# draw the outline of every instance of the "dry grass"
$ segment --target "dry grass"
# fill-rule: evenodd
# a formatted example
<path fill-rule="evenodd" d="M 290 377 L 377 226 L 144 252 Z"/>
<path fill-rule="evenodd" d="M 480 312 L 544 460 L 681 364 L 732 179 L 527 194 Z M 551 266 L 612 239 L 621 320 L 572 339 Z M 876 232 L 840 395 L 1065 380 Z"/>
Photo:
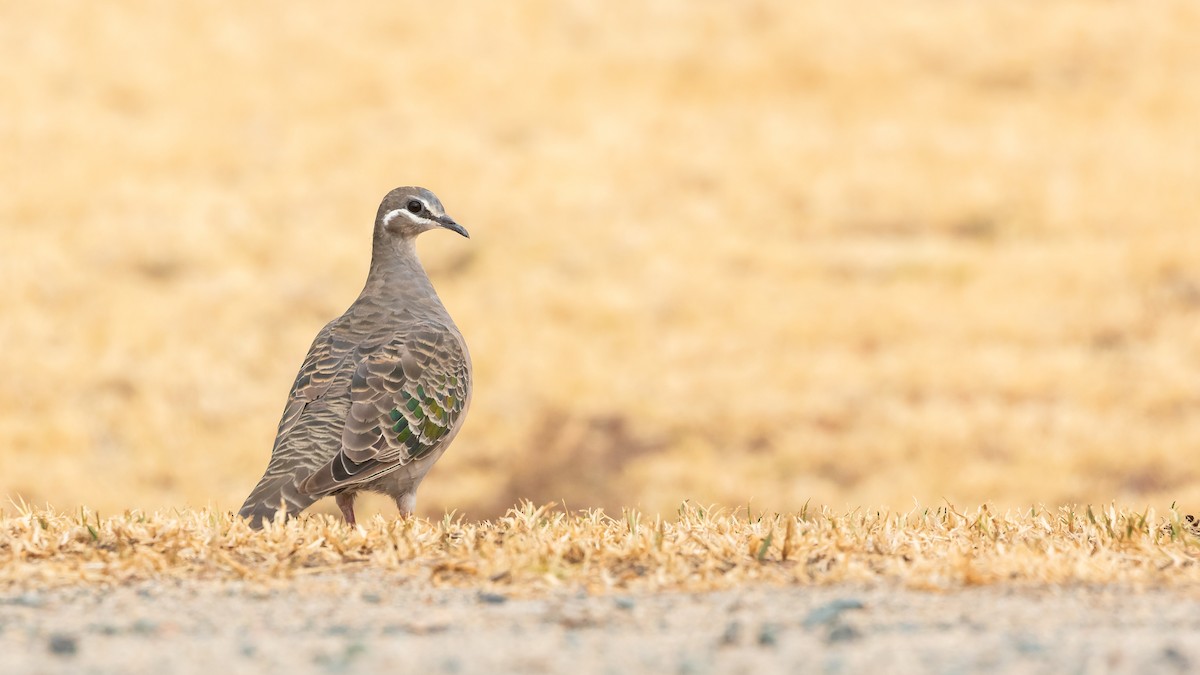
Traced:
<path fill-rule="evenodd" d="M 102 517 L 89 511 L 67 514 L 25 508 L 0 520 L 0 585 L 12 588 L 151 580 L 242 579 L 270 583 L 300 575 L 368 568 L 399 573 L 407 582 L 437 586 L 502 587 L 523 594 L 578 587 L 593 593 L 612 591 L 711 590 L 746 584 L 896 583 L 910 588 L 940 590 L 1003 582 L 1009 584 L 1116 583 L 1138 588 L 1196 584 L 1200 579 L 1200 533 L 1173 510 L 1161 519 L 1152 510 L 1141 513 L 1117 509 L 1036 509 L 1001 515 L 986 507 L 962 513 L 952 507 L 914 509 L 906 513 L 807 511 L 790 515 L 746 515 L 683 505 L 674 518 L 649 517 L 632 510 L 615 519 L 598 511 L 576 514 L 525 504 L 493 522 L 471 523 L 448 516 L 439 521 L 374 518 L 354 529 L 326 515 L 278 522 L 259 534 L 226 513 L 209 510 Z"/>
<path fill-rule="evenodd" d="M 816 504 L 991 503 L 1001 510 L 1027 504 L 1116 503 L 1193 509 L 1200 496 L 1200 240 L 1200 8 L 1194 3 L 852 1 L 847 2 L 641 3 L 386 3 L 350 11 L 338 3 L 225 5 L 127 0 L 95 4 L 9 3 L 0 22 L 0 146 L 0 495 L 108 513 L 204 505 L 235 509 L 261 472 L 288 385 L 314 332 L 352 300 L 366 271 L 370 222 L 380 195 L 397 184 L 429 185 L 474 235 L 470 242 L 429 234 L 421 244 L 436 284 L 472 345 L 478 392 L 466 430 L 424 486 L 420 513 L 495 518 L 519 498 L 668 513 L 684 499 L 785 512 Z M 118 530 L 206 542 L 164 566 L 225 574 L 259 554 L 246 533 L 213 514 L 188 514 L 152 527 L 126 517 L 102 522 L 98 548 L 68 518 L 42 514 L 63 573 L 123 555 Z M 332 533 L 299 560 L 342 565 L 333 541 L 371 558 L 390 555 L 379 540 L 438 547 L 439 526 L 372 526 L 364 536 L 315 520 L 273 536 Z M 1143 534 L 1127 539 L 1098 538 L 1122 574 L 1158 580 L 1154 565 L 1186 550 Z M 804 526 L 825 545 L 888 530 L 885 521 L 823 515 Z M 1091 542 L 1051 513 L 1045 535 L 1034 518 L 996 521 L 1014 535 L 1027 527 L 1082 561 Z M 873 559 L 904 569 L 897 556 L 853 548 L 843 574 L 869 574 Z M 808 564 L 753 566 L 739 556 L 736 574 L 806 575 Z M 929 567 L 962 579 L 967 553 L 949 549 Z M 767 526 L 728 520 L 733 551 Z M 649 546 L 648 530 L 631 539 L 603 520 L 616 546 Z M 1017 557 L 1061 565 L 1051 576 L 1090 575 L 1046 554 Z M 994 542 L 984 546 L 999 575 L 1011 569 Z M 902 548 L 927 535 L 894 525 Z M 458 526 L 487 538 L 507 526 Z M 588 565 L 563 568 L 601 583 Z M 967 527 L 961 543 L 991 541 Z M 479 575 L 504 567 L 481 559 Z M 946 534 L 964 526 L 941 515 Z M 434 558 L 458 561 L 452 546 Z"/>

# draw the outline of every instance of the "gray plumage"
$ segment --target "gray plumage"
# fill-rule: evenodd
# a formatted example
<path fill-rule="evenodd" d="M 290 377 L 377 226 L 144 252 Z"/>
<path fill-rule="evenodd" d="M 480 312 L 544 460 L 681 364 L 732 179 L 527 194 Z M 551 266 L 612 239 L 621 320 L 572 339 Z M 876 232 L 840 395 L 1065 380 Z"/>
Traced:
<path fill-rule="evenodd" d="M 375 221 L 371 267 L 364 289 L 345 313 L 325 326 L 315 337 L 289 395 L 266 472 L 238 512 L 258 528 L 281 507 L 291 517 L 324 496 L 334 495 L 348 523 L 354 524 L 353 499 L 363 489 L 392 496 L 403 516 L 413 514 L 416 488 L 459 431 L 470 404 L 471 366 L 465 341 L 436 294 L 417 257 L 414 244 L 417 234 L 440 226 L 468 237 L 467 231 L 446 215 L 438 197 L 422 187 L 402 187 L 389 192 L 381 203 Z"/>

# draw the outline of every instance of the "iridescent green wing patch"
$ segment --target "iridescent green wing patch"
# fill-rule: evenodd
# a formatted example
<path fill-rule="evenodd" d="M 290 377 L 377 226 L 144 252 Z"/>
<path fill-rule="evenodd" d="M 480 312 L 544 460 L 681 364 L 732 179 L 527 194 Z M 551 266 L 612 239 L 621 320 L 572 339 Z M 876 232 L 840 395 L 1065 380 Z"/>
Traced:
<path fill-rule="evenodd" d="M 390 411 L 388 416 L 392 423 L 391 428 L 398 442 L 404 446 L 410 458 L 417 459 L 426 456 L 449 431 L 457 415 L 461 410 L 462 396 L 455 390 L 452 394 L 447 387 L 449 377 L 437 378 L 428 388 L 423 384 L 418 384 L 411 392 L 405 388 L 397 393 L 397 401 L 400 405 Z"/>
<path fill-rule="evenodd" d="M 333 477 L 333 484 L 313 487 L 328 491 L 340 485 L 376 478 L 380 473 L 413 460 L 431 456 L 454 431 L 468 402 L 469 361 L 460 339 L 442 325 L 417 326 L 374 344 L 365 344 L 350 382 L 351 403 L 342 430 L 342 446 L 339 452 L 345 470 Z"/>

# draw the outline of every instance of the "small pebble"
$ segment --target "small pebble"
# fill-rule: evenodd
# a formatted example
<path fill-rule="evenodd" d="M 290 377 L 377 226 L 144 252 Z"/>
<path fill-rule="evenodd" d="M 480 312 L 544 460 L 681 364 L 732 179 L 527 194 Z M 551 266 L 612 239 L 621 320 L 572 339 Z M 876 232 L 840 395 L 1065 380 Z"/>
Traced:
<path fill-rule="evenodd" d="M 838 624 L 831 629 L 827 637 L 827 642 L 834 643 L 851 641 L 859 639 L 862 635 L 859 630 L 851 626 L 844 624 Z"/>
<path fill-rule="evenodd" d="M 836 675 L 844 671 L 844 661 L 840 658 L 830 655 L 823 661 L 823 672 L 829 675 Z"/>
<path fill-rule="evenodd" d="M 44 599 L 39 595 L 32 593 L 25 593 L 11 598 L 0 599 L 0 604 L 9 604 L 19 606 L 35 608 L 42 607 L 45 603 Z"/>
<path fill-rule="evenodd" d="M 382 596 L 377 593 L 368 591 L 363 593 L 361 597 L 363 601 L 372 604 L 380 604 L 382 601 Z"/>
<path fill-rule="evenodd" d="M 1017 651 L 1022 654 L 1037 654 L 1044 651 L 1044 646 L 1036 640 L 1029 637 L 1022 636 L 1016 639 L 1015 644 Z"/>
<path fill-rule="evenodd" d="M 77 639 L 71 635 L 58 633 L 49 637 L 49 649 L 51 653 L 60 656 L 72 656 L 76 654 L 78 650 L 78 646 Z"/>
<path fill-rule="evenodd" d="M 812 610 L 805 618 L 803 624 L 805 628 L 812 628 L 833 623 L 844 611 L 863 609 L 864 605 L 861 601 L 854 599 L 838 599 L 825 604 Z"/>
<path fill-rule="evenodd" d="M 720 644 L 725 645 L 735 645 L 740 641 L 741 631 L 741 624 L 736 620 L 728 623 L 721 637 Z"/>
<path fill-rule="evenodd" d="M 775 646 L 778 642 L 778 636 L 781 627 L 777 624 L 771 623 L 766 623 L 761 626 L 757 640 L 759 645 L 764 646 Z"/>
<path fill-rule="evenodd" d="M 1179 672 L 1188 672 L 1191 664 L 1190 661 L 1186 655 L 1173 646 L 1168 646 L 1163 650 L 1162 655 L 1163 659 L 1175 669 Z"/>
<path fill-rule="evenodd" d="M 614 599 L 614 603 L 617 608 L 624 610 L 632 610 L 637 605 L 633 598 L 625 596 L 621 596 Z"/>
<path fill-rule="evenodd" d="M 704 672 L 704 668 L 702 663 L 697 661 L 695 658 L 684 656 L 681 660 L 677 672 L 681 675 L 692 675 Z"/>
<path fill-rule="evenodd" d="M 507 596 L 498 593 L 488 592 L 480 592 L 478 595 L 478 599 L 482 602 L 489 604 L 502 604 L 508 601 Z"/>
<path fill-rule="evenodd" d="M 355 641 L 349 644 L 345 648 L 343 654 L 343 658 L 348 662 L 358 657 L 367 652 L 367 648 L 364 643 Z"/>

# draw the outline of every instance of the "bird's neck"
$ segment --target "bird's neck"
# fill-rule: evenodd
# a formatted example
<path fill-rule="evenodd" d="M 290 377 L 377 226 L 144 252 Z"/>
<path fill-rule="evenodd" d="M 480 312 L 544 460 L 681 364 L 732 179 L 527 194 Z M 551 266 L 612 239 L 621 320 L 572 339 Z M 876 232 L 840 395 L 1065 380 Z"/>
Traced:
<path fill-rule="evenodd" d="M 355 305 L 368 309 L 381 309 L 391 312 L 407 312 L 419 318 L 450 320 L 417 256 L 413 239 L 375 237 L 370 270 L 366 284 Z"/>

